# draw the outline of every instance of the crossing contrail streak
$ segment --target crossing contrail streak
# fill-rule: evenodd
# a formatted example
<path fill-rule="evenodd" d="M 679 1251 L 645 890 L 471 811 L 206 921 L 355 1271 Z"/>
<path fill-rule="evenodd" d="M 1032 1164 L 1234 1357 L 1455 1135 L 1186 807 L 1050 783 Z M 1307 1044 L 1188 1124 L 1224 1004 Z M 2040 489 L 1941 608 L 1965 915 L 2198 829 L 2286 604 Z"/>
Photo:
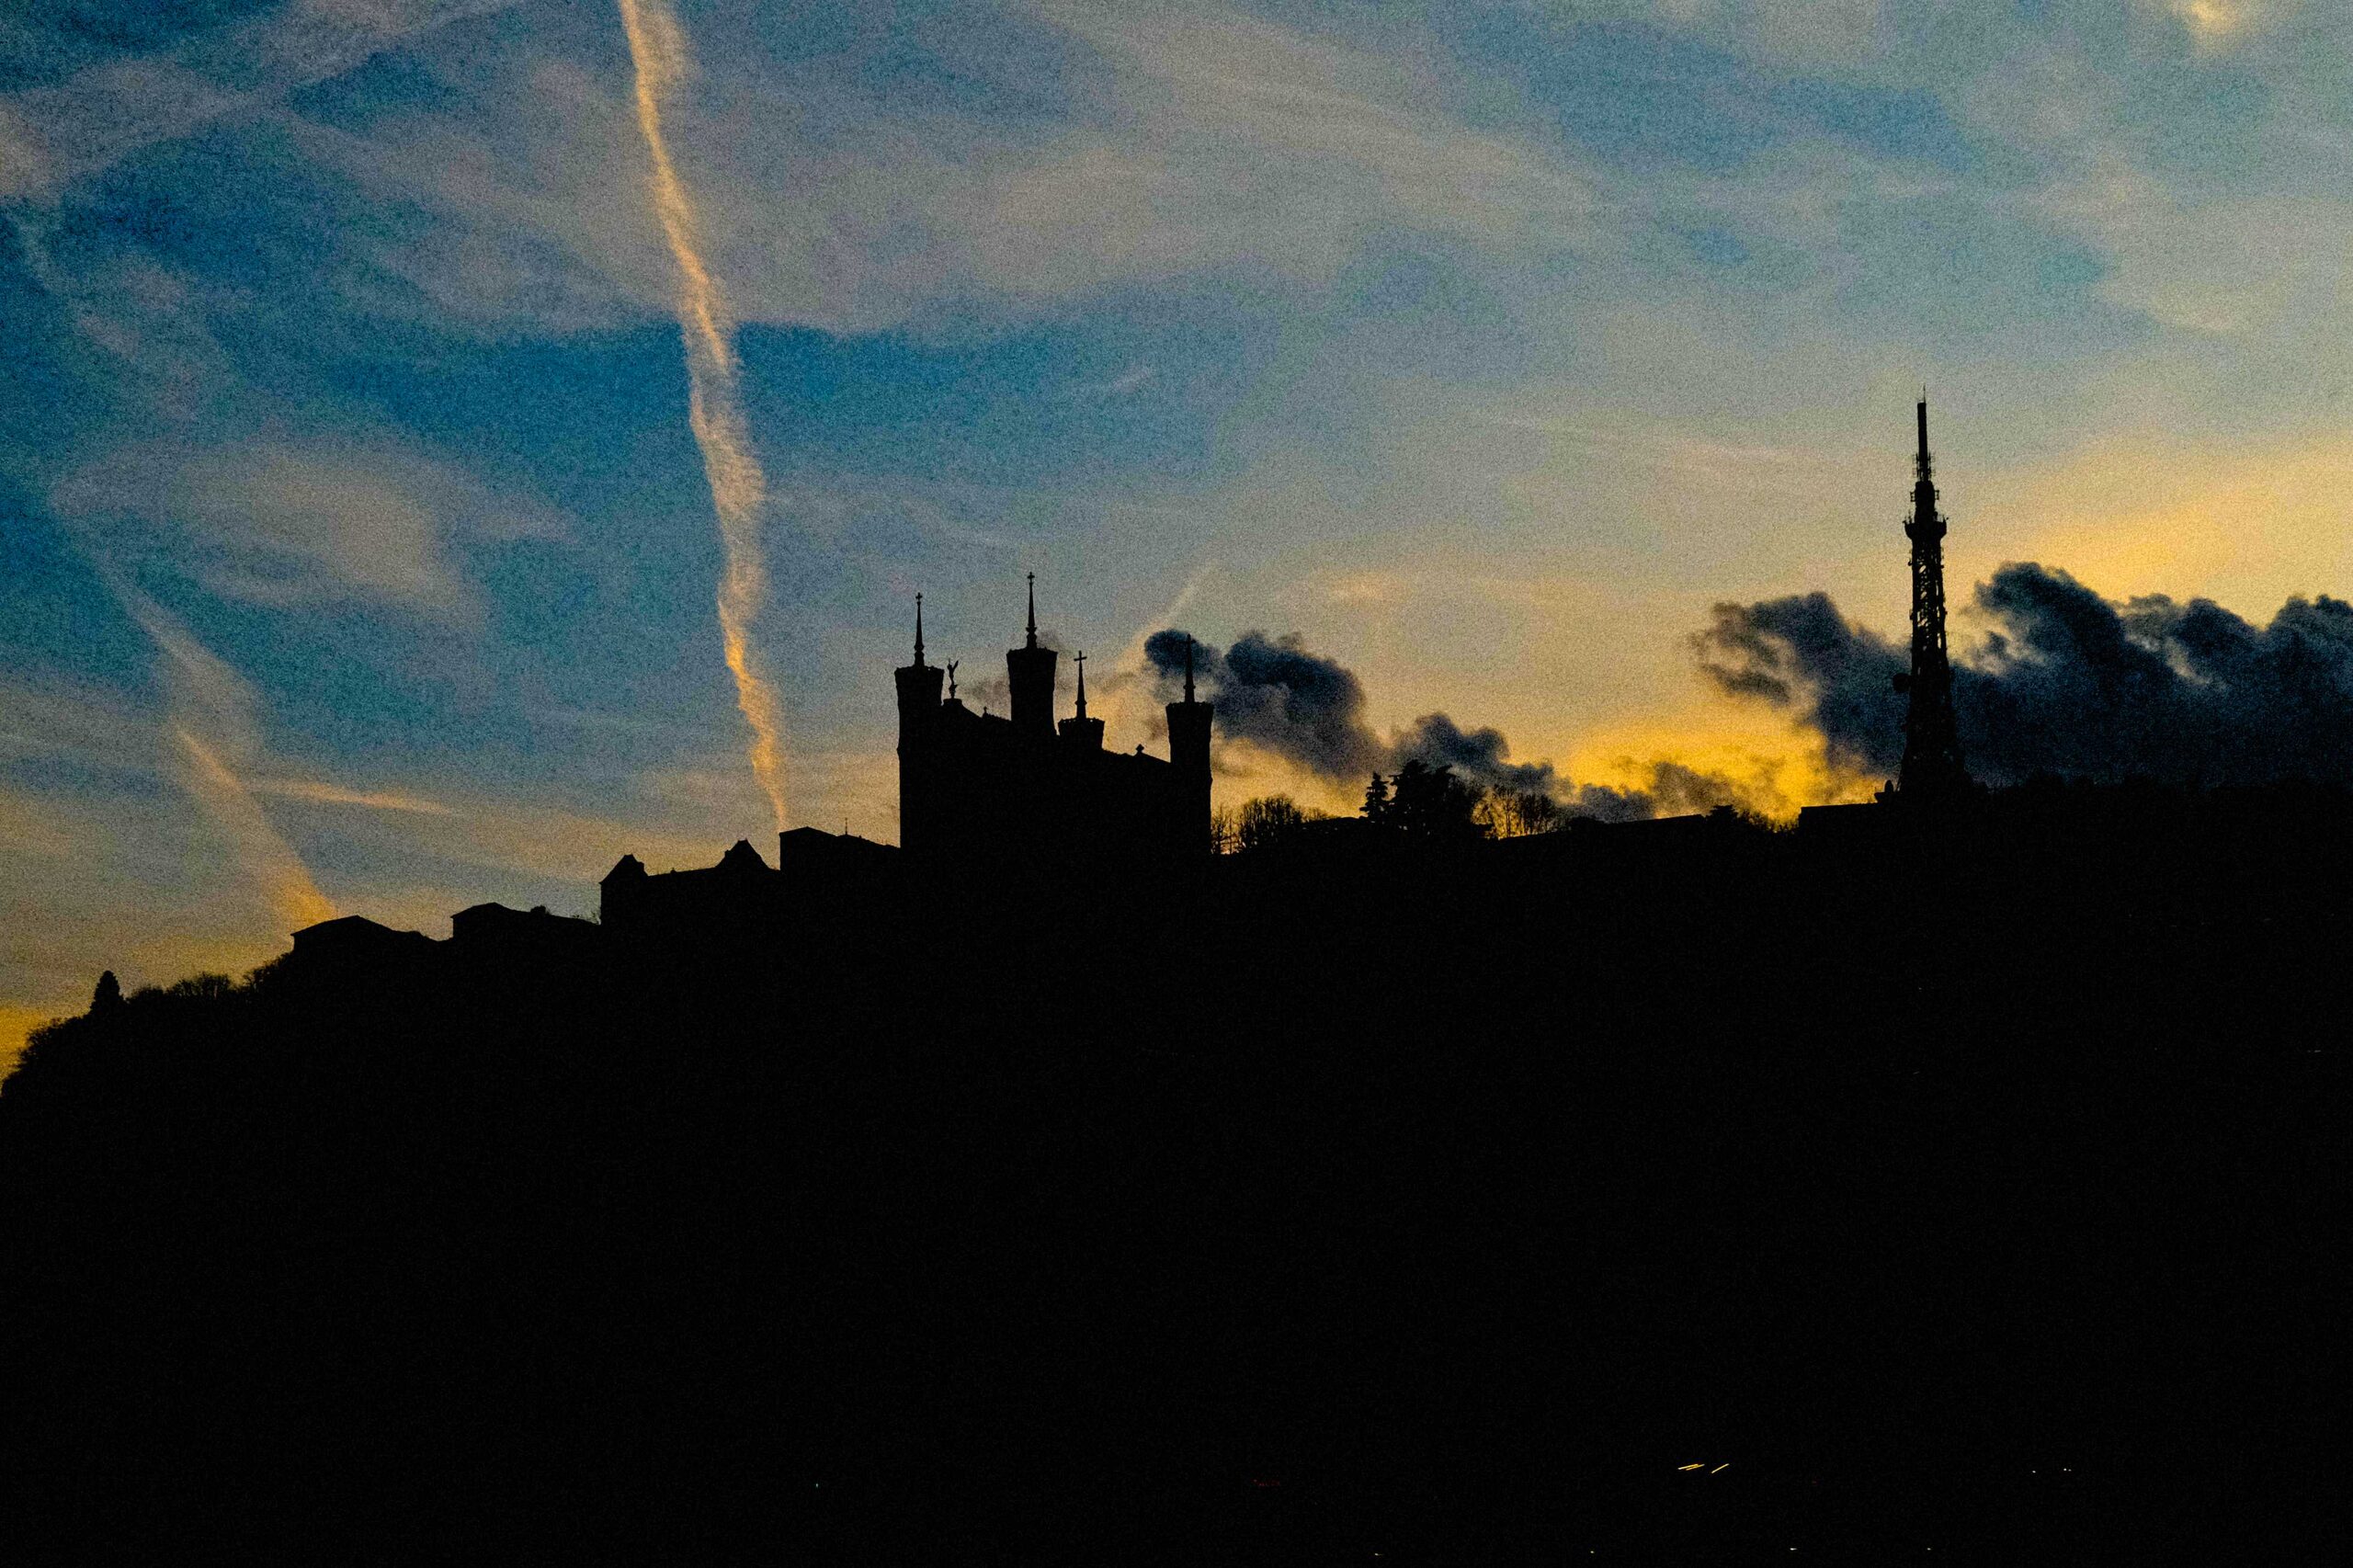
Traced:
<path fill-rule="evenodd" d="M 272 827 L 252 792 L 218 753 L 191 729 L 175 722 L 168 730 L 180 750 L 184 782 L 212 824 L 235 846 L 241 866 L 263 897 L 275 919 L 289 932 L 335 917 L 335 906 L 321 892 L 297 852 Z"/>
<path fill-rule="evenodd" d="M 766 496 L 766 479 L 752 448 L 739 394 L 739 369 L 723 298 L 697 249 L 693 202 L 667 152 L 661 119 L 662 101 L 688 69 L 683 32 L 665 0 L 618 0 L 635 74 L 635 108 L 649 158 L 652 201 L 678 272 L 680 313 L 689 377 L 689 423 L 702 454 L 725 557 L 716 600 L 725 661 L 735 681 L 739 706 L 754 734 L 748 756 L 755 774 L 771 803 L 779 828 L 785 825 L 781 710 L 779 698 L 749 646 L 749 629 L 767 600 L 767 580 L 759 531 Z"/>
<path fill-rule="evenodd" d="M 176 749 L 180 780 L 217 833 L 233 851 L 238 867 L 287 932 L 335 917 L 335 906 L 319 889 L 298 852 L 275 830 L 239 769 L 257 749 L 250 690 L 224 662 L 201 646 L 153 603 L 108 576 L 119 601 L 161 653 L 171 710 L 165 728 Z"/>

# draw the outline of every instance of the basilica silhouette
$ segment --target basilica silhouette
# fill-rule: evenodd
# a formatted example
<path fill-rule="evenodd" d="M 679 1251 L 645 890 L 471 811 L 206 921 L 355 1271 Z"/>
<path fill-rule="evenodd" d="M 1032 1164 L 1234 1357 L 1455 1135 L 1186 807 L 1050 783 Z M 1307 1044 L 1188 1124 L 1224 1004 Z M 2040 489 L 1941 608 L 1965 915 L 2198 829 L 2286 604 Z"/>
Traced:
<path fill-rule="evenodd" d="M 772 911 L 790 885 L 874 891 L 907 868 L 936 875 L 970 871 L 1058 878 L 1082 871 L 1093 877 L 1144 870 L 1210 854 L 1211 703 L 1197 699 L 1188 644 L 1182 699 L 1165 705 L 1170 756 L 1106 749 L 1105 721 L 1087 712 L 1084 653 L 1077 655 L 1074 711 L 1056 723 L 1053 713 L 1059 652 L 1039 641 L 1032 573 L 1024 642 L 1005 654 L 1011 713 L 974 712 L 953 689 L 954 668 L 927 662 L 918 594 L 913 662 L 896 669 L 901 848 L 807 827 L 782 832 L 775 869 L 741 839 L 713 867 L 653 873 L 633 855 L 624 856 L 600 883 L 600 917 L 606 925 L 631 927 L 752 920 Z"/>
<path fill-rule="evenodd" d="M 1052 711 L 1059 653 L 1038 641 L 1033 573 L 1025 642 L 1006 653 L 1011 714 L 974 713 L 953 691 L 941 695 L 948 671 L 926 662 L 918 595 L 913 663 L 895 670 L 902 844 L 910 858 L 943 865 L 987 860 L 1046 866 L 1172 859 L 1207 855 L 1210 847 L 1211 704 L 1196 699 L 1188 655 L 1183 699 L 1165 707 L 1170 755 L 1165 759 L 1146 754 L 1141 743 L 1129 754 L 1106 749 L 1104 721 L 1087 714 L 1084 653 L 1078 655 L 1074 713 L 1056 723 Z"/>

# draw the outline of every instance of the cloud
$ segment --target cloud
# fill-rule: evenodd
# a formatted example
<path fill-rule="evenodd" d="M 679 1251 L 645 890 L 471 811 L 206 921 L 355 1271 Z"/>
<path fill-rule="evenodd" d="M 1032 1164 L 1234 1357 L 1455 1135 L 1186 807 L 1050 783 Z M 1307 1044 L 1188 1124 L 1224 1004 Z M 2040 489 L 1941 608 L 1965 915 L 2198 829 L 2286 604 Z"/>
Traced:
<path fill-rule="evenodd" d="M 1744 606 L 1723 602 L 1713 607 L 1711 626 L 1693 635 L 1691 644 L 1703 672 L 1726 694 L 1793 710 L 1800 724 L 1820 734 L 1833 770 L 1890 770 L 1901 757 L 1904 699 L 1893 691 L 1892 676 L 1908 668 L 1908 653 L 1866 629 L 1847 622 L 1827 595 L 1818 592 Z"/>
<path fill-rule="evenodd" d="M 1770 767 L 1761 778 L 1747 779 L 1670 759 L 1654 759 L 1636 769 L 1641 783 L 1620 787 L 1588 784 L 1578 787 L 1564 801 L 1571 812 L 1610 822 L 1699 813 L 1728 807 L 1762 817 L 1785 818 L 1792 814 L 1790 805 L 1776 786 Z"/>
<path fill-rule="evenodd" d="M 2098 168 L 2043 193 L 2039 203 L 2053 221 L 2098 244 L 2110 261 L 2097 286 L 2103 295 L 2171 327 L 2204 337 L 2273 336 L 2325 327 L 2340 342 L 2353 324 L 2346 301 L 2353 241 L 2353 208 L 2337 196 L 2265 192 L 2205 196 L 2184 191 L 2153 175 L 2105 157 Z"/>
<path fill-rule="evenodd" d="M 1974 590 L 1974 611 L 1991 631 L 1955 662 L 1955 704 L 1965 758 L 1978 778 L 2003 785 L 2044 773 L 2106 780 L 2143 777 L 2180 783 L 2262 783 L 2295 778 L 2353 785 L 2353 606 L 2326 595 L 2291 597 L 2267 625 L 2256 626 L 2208 599 L 2147 596 L 2110 602 L 2063 572 L 2029 562 L 2005 565 Z M 1845 620 L 1826 596 L 1817 594 L 1746 605 L 1718 605 L 1712 625 L 1693 639 L 1702 669 L 1726 692 L 1791 710 L 1801 726 L 1816 733 L 1832 763 L 1886 775 L 1901 762 L 1904 702 L 1887 680 L 1906 663 L 1893 642 Z"/>
<path fill-rule="evenodd" d="M 736 17 L 707 17 L 697 74 L 662 99 L 662 116 L 681 181 L 698 192 L 699 251 L 739 320 L 864 332 L 887 328 L 946 304 L 1017 309 L 1122 284 L 1234 270 L 1269 280 L 1328 284 L 1373 236 L 1399 228 L 1506 254 L 1556 251 L 1594 238 L 1595 188 L 1540 141 L 1469 126 L 1437 107 L 1444 94 L 1397 61 L 1223 7 L 1035 5 L 980 15 L 900 42 L 987 95 L 1056 102 L 1060 116 L 1001 116 L 932 96 L 907 96 L 878 113 L 874 84 L 892 65 L 847 49 L 780 60 Z M 468 112 L 381 112 L 360 131 L 305 119 L 288 128 L 295 143 L 381 206 L 425 220 L 355 241 L 448 318 L 484 330 L 564 331 L 668 312 L 673 298 L 660 231 L 629 199 L 640 158 L 629 108 L 585 44 L 551 36 L 498 61 L 427 47 L 424 62 L 474 95 Z"/>
<path fill-rule="evenodd" d="M 2202 49 L 2220 48 L 2293 7 L 2276 0 L 2267 4 L 2262 0 L 2140 0 L 2144 6 L 2158 6 L 2178 21 Z"/>
<path fill-rule="evenodd" d="M 1637 13 L 1647 11 L 1659 22 L 1725 43 L 1740 45 L 1762 58 L 1820 65 L 1857 66 L 1887 48 L 1890 17 L 1885 0 L 1655 0 L 1632 7 Z"/>
<path fill-rule="evenodd" d="M 1079 383 L 1070 388 L 1070 396 L 1088 400 L 1106 400 L 1127 396 L 1142 390 L 1156 380 L 1158 372 L 1153 366 L 1139 363 L 1131 366 L 1116 376 L 1102 381 Z"/>
<path fill-rule="evenodd" d="M 64 477 L 51 491 L 52 509 L 101 533 L 122 554 L 159 551 L 215 592 L 247 602 L 281 607 L 356 597 L 445 619 L 470 619 L 479 611 L 474 594 L 451 555 L 452 543 L 567 539 L 571 527 L 561 514 L 529 495 L 496 492 L 455 467 L 415 452 L 324 440 L 254 441 L 205 449 L 169 440 L 122 449 Z"/>
<path fill-rule="evenodd" d="M 1190 649 L 1198 695 L 1216 704 L 1215 729 L 1222 741 L 1254 748 L 1335 785 L 1354 786 L 1376 772 L 1392 773 L 1410 761 L 1453 769 L 1456 776 L 1485 790 L 1541 793 L 1562 802 L 1569 813 L 1619 822 L 1709 809 L 1726 803 L 1773 815 L 1781 803 L 1767 779 L 1763 788 L 1670 759 L 1620 765 L 1640 781 L 1622 786 L 1572 782 L 1546 760 L 1514 760 L 1506 735 L 1492 726 L 1465 728 L 1445 713 L 1427 713 L 1383 738 L 1366 722 L 1363 683 L 1345 665 L 1310 651 L 1296 633 L 1277 638 L 1253 631 L 1224 651 L 1193 639 Z M 1142 645 L 1155 687 L 1164 698 L 1180 695 L 1188 636 L 1169 628 L 1151 634 Z"/>
<path fill-rule="evenodd" d="M 249 788 L 256 793 L 315 803 L 345 805 L 370 810 L 433 816 L 455 816 L 460 814 L 454 808 L 433 800 L 395 791 L 360 790 L 316 779 L 256 778 L 248 781 Z"/>
<path fill-rule="evenodd" d="M 1366 725 L 1364 687 L 1346 666 L 1310 652 L 1296 633 L 1275 639 L 1256 631 L 1246 633 L 1225 653 L 1173 628 L 1152 633 L 1143 648 L 1164 698 L 1179 696 L 1189 650 L 1198 695 L 1217 704 L 1216 729 L 1221 737 L 1252 745 L 1324 778 L 1343 780 L 1364 777 L 1388 765 L 1389 750 Z"/>
<path fill-rule="evenodd" d="M 1391 755 L 1395 764 L 1418 759 L 1429 767 L 1450 767 L 1458 777 L 1486 789 L 1552 795 L 1561 782 L 1550 762 L 1514 763 L 1509 760 L 1509 744 L 1500 731 L 1489 726 L 1465 732 L 1443 712 L 1421 715 L 1391 741 Z"/>
<path fill-rule="evenodd" d="M 1533 144 L 1472 129 L 1437 110 L 1432 85 L 1393 61 L 1223 8 L 1051 5 L 1036 8 L 1114 62 L 1120 111 L 1108 123 L 994 181 L 972 232 L 981 273 L 998 287 L 1023 292 L 1129 276 L 1164 276 L 1246 259 L 1305 278 L 1329 278 L 1377 224 L 1390 223 L 1503 248 L 1586 238 L 1597 199 L 1588 181 Z"/>
<path fill-rule="evenodd" d="M 97 173 L 139 149 L 188 135 L 225 117 L 267 108 L 301 88 L 337 76 L 381 52 L 449 24 L 508 8 L 517 0 L 299 0 L 255 20 L 200 36 L 175 51 L 94 64 L 59 84 L 30 88 L 0 104 L 0 199 L 49 197 L 64 185 Z"/>

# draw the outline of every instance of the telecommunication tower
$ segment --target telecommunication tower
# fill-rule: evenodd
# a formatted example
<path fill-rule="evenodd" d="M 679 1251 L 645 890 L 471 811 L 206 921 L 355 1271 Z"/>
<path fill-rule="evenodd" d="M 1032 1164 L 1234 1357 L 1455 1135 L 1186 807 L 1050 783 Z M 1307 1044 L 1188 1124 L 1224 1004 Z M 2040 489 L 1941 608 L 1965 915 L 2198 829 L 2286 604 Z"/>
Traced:
<path fill-rule="evenodd" d="M 1911 542 L 1911 662 L 1909 674 L 1895 676 L 1896 688 L 1908 693 L 1904 747 L 1897 784 L 1898 798 L 1921 801 L 1951 798 L 1967 792 L 1972 786 L 1961 759 L 1952 704 L 1952 674 L 1948 651 L 1942 550 L 1947 523 L 1937 508 L 1938 492 L 1932 480 L 1925 395 L 1916 408 L 1918 438 L 1912 513 L 1904 527 Z"/>

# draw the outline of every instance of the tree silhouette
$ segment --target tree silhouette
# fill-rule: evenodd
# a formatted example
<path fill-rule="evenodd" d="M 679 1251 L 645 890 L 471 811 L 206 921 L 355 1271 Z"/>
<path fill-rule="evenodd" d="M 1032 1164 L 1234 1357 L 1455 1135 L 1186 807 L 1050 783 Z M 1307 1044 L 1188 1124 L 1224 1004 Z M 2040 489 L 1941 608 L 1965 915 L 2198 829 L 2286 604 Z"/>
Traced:
<path fill-rule="evenodd" d="M 1210 846 L 1213 855 L 1228 855 L 1235 852 L 1238 847 L 1237 831 L 1238 814 L 1236 808 L 1226 806 L 1214 808 L 1211 814 L 1209 825 Z"/>
<path fill-rule="evenodd" d="M 1457 842 L 1483 836 L 1485 831 L 1473 816 L 1482 798 L 1478 790 L 1457 778 L 1449 766 L 1430 768 L 1417 758 L 1405 762 L 1395 777 L 1392 795 L 1386 816 L 1391 826 L 1408 837 L 1433 842 Z"/>
<path fill-rule="evenodd" d="M 1241 806 L 1235 819 L 1235 847 L 1243 852 L 1267 849 L 1295 839 L 1310 817 L 1292 798 L 1281 794 L 1251 799 Z"/>
<path fill-rule="evenodd" d="M 1474 812 L 1474 819 L 1495 838 L 1517 837 L 1553 831 L 1563 824 L 1563 814 L 1557 801 L 1540 790 L 1485 790 Z"/>

